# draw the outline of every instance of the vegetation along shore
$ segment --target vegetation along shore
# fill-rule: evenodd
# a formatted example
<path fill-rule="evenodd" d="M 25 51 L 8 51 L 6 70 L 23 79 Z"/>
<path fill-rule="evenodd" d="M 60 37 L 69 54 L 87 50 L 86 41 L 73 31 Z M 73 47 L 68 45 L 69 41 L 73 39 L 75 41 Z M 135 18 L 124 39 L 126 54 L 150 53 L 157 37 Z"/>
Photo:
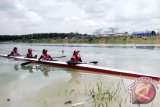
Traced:
<path fill-rule="evenodd" d="M 136 36 L 131 35 L 113 36 L 108 36 L 104 37 L 100 36 L 94 36 L 86 34 L 72 33 L 34 33 L 36 34 L 19 35 L 0 35 L 0 42 L 6 41 L 17 42 L 35 43 L 99 43 L 116 44 L 160 44 L 160 35 L 140 35 Z"/>

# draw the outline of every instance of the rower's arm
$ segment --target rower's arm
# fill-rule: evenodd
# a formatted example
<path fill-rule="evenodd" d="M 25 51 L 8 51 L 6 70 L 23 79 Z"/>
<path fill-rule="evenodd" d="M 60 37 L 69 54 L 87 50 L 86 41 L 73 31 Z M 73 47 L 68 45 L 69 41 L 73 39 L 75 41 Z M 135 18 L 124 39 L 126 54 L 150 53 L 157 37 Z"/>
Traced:
<path fill-rule="evenodd" d="M 81 56 L 79 59 L 80 62 L 82 62 Z"/>
<path fill-rule="evenodd" d="M 71 61 L 75 61 L 72 57 L 71 60 Z"/>
<path fill-rule="evenodd" d="M 53 56 L 52 58 L 49 54 L 49 60 L 53 60 Z"/>
<path fill-rule="evenodd" d="M 12 52 L 6 56 L 8 56 L 8 57 L 13 55 L 13 52 Z"/>
<path fill-rule="evenodd" d="M 38 60 L 39 62 L 41 60 L 42 56 L 42 54 Z"/>
<path fill-rule="evenodd" d="M 23 56 L 20 54 L 18 54 L 18 56 Z"/>

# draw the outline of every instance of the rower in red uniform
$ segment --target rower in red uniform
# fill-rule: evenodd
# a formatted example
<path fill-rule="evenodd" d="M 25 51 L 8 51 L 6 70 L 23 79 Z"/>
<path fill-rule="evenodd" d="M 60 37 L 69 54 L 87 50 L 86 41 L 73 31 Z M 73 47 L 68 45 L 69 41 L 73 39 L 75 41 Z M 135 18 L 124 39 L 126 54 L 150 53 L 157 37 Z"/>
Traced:
<path fill-rule="evenodd" d="M 27 58 L 37 58 L 37 55 L 33 56 L 32 53 L 32 49 L 30 48 L 29 47 L 28 52 L 26 55 Z"/>
<path fill-rule="evenodd" d="M 14 47 L 11 53 L 7 55 L 10 56 L 22 56 L 18 53 L 17 48 L 18 47 Z"/>
<path fill-rule="evenodd" d="M 80 56 L 79 55 L 79 51 L 76 50 L 75 49 L 71 58 L 72 61 L 75 62 L 82 62 L 82 60 Z"/>
<path fill-rule="evenodd" d="M 38 60 L 42 60 L 40 59 L 45 60 L 52 60 L 52 57 L 48 54 L 47 53 L 47 49 L 43 49 L 42 54 Z"/>

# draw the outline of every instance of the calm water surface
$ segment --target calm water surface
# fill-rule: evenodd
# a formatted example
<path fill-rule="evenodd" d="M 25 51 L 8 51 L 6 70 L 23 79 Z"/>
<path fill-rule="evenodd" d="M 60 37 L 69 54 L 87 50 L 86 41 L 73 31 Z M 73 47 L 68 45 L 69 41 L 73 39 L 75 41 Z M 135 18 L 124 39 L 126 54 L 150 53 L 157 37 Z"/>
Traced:
<path fill-rule="evenodd" d="M 118 87 L 120 88 L 118 94 L 119 99 L 122 99 L 122 107 L 139 107 L 136 105 L 132 105 L 130 102 L 130 98 L 128 88 L 134 81 L 133 79 L 129 79 L 115 76 L 106 75 L 91 73 L 84 71 L 75 70 L 71 69 L 61 68 L 50 66 L 34 64 L 30 64 L 21 68 L 20 64 L 24 61 L 17 61 L 10 59 L 0 58 L 0 63 L 1 67 L 0 74 L 0 107 L 67 107 L 75 103 L 81 102 L 85 102 L 85 104 L 79 106 L 82 107 L 95 107 L 93 100 L 89 94 L 89 90 L 92 90 L 99 82 L 103 84 L 105 88 L 108 87 L 114 90 Z M 65 55 L 68 57 L 59 59 L 59 60 L 66 61 L 69 59 L 72 54 L 73 50 L 78 49 L 82 58 L 83 62 L 98 61 L 98 66 L 104 66 L 108 67 L 136 72 L 158 76 L 160 76 L 160 49 L 153 46 L 142 47 L 133 45 L 117 45 L 107 46 L 109 45 L 83 44 L 65 45 L 61 44 L 57 45 L 51 44 L 26 44 L 8 43 L 0 44 L 0 53 L 7 54 L 11 51 L 14 46 L 18 47 L 19 53 L 25 55 L 28 48 L 32 48 L 34 54 L 40 55 L 43 48 L 46 48 L 51 55 L 52 56 L 60 56 Z M 158 89 L 155 99 L 150 104 L 141 105 L 141 107 L 159 107 L 160 96 L 160 92 Z M 109 102 L 109 107 L 119 107 L 118 103 L 115 101 Z M 71 101 L 71 104 L 63 104 L 68 101 Z M 62 54 L 62 50 L 64 50 L 64 54 Z"/>

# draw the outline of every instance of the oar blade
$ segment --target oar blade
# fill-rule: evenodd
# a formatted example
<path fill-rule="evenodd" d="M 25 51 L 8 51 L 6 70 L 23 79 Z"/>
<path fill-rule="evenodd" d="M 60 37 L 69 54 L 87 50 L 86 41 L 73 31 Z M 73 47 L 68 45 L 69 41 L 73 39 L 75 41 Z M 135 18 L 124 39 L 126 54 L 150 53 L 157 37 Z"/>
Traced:
<path fill-rule="evenodd" d="M 88 63 L 92 63 L 97 64 L 99 62 L 97 61 L 93 61 Z"/>
<path fill-rule="evenodd" d="M 24 66 L 29 64 L 33 62 L 30 61 L 28 62 L 21 63 L 21 66 Z"/>

